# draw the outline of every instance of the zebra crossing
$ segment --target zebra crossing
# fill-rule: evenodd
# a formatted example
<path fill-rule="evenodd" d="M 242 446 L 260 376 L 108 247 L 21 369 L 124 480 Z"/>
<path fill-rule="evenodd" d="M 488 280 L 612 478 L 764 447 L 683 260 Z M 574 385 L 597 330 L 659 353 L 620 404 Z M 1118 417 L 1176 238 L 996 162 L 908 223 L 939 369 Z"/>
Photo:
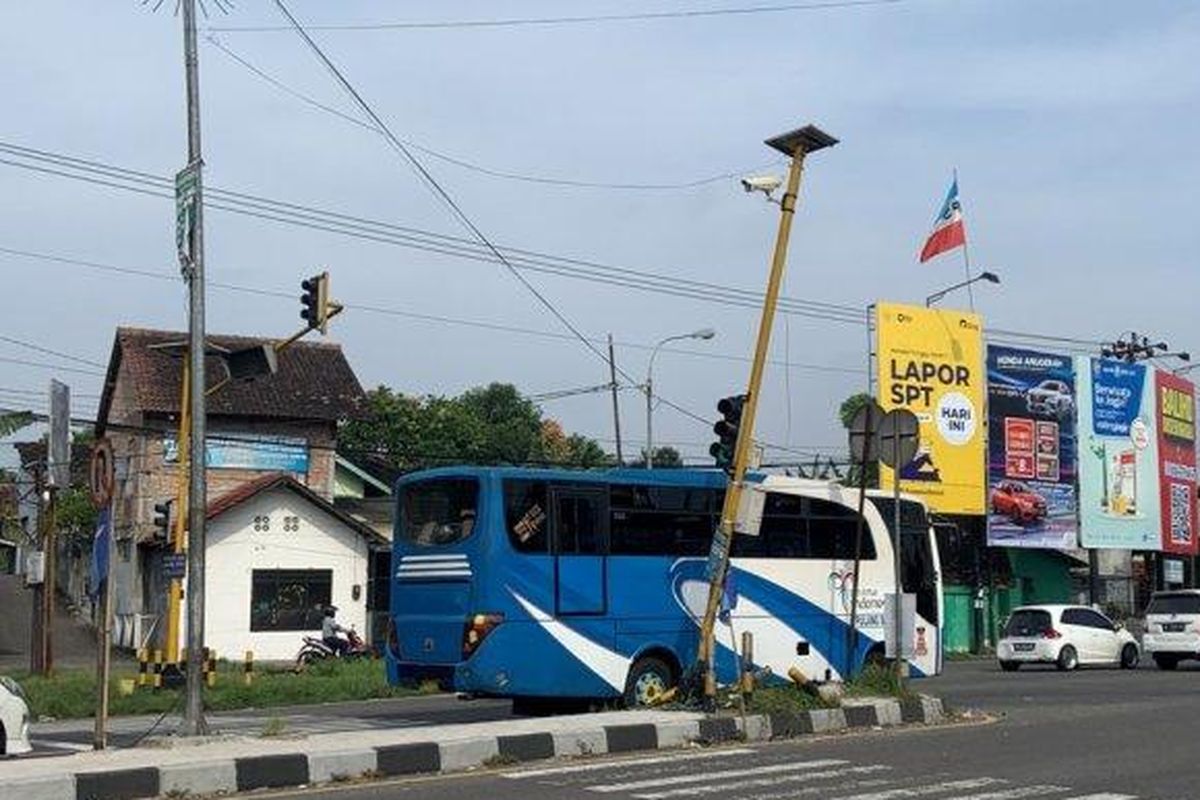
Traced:
<path fill-rule="evenodd" d="M 959 776 L 948 774 L 914 774 L 884 763 L 859 763 L 837 758 L 812 758 L 783 762 L 756 763 L 753 757 L 762 751 L 744 748 L 634 758 L 616 761 L 572 764 L 502 773 L 504 778 L 515 781 L 531 781 L 554 789 L 563 797 L 651 800 L 683 800 L 713 798 L 727 800 L 937 800 L 1140 800 L 1136 795 L 1108 791 L 1090 792 L 1055 783 L 1034 783 L 993 776 Z"/>

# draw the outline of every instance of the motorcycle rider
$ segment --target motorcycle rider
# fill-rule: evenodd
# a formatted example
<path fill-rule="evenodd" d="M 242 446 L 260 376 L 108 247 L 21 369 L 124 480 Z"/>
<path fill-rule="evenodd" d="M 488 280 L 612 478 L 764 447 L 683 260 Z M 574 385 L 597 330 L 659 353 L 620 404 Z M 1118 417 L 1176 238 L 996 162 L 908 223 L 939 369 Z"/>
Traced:
<path fill-rule="evenodd" d="M 337 657 L 344 656 L 349 647 L 349 642 L 337 634 L 348 633 L 348 629 L 340 625 L 335 618 L 338 610 L 336 606 L 328 605 L 325 610 L 322 622 L 322 638 L 325 645 L 331 649 Z"/>

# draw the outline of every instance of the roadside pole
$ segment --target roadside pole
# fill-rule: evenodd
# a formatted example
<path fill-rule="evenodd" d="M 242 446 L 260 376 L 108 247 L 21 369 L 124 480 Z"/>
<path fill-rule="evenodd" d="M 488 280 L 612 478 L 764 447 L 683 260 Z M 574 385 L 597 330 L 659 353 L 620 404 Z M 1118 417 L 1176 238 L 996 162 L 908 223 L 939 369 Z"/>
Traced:
<path fill-rule="evenodd" d="M 853 571 L 852 576 L 850 617 L 849 622 L 846 666 L 842 676 L 844 681 L 852 678 L 857 661 L 858 631 L 858 605 L 862 547 L 865 524 L 864 516 L 867 486 L 867 469 L 869 464 L 877 460 L 878 452 L 878 429 L 885 412 L 873 399 L 869 404 L 859 410 L 852 421 L 849 439 L 852 458 L 859 463 L 858 498 Z"/>
<path fill-rule="evenodd" d="M 184 264 L 185 276 L 189 284 L 189 367 L 195 389 L 190 392 L 190 451 L 186 606 L 187 610 L 187 643 L 186 698 L 184 710 L 184 733 L 193 737 L 207 732 L 203 709 L 203 650 L 204 646 L 206 482 L 205 303 L 203 231 L 202 159 L 196 18 L 196 0 L 182 0 L 186 91 L 187 100 L 188 168 L 195 171 L 187 257 Z"/>
<path fill-rule="evenodd" d="M 186 553 L 186 538 L 190 458 L 190 406 L 191 374 L 188 357 L 185 353 L 181 382 L 180 424 L 178 429 L 176 462 L 177 470 L 176 512 L 170 540 L 171 552 L 178 557 Z M 167 614 L 165 630 L 165 646 L 164 685 L 177 687 L 183 683 L 183 676 L 179 674 L 179 645 L 182 613 L 183 583 L 181 578 L 172 576 L 168 583 Z"/>
<path fill-rule="evenodd" d="M 618 394 L 618 385 L 616 376 L 615 358 L 612 333 L 609 333 L 607 342 L 608 346 L 608 359 L 610 370 L 610 382 L 613 410 L 616 454 L 618 465 L 623 465 L 624 461 L 623 457 Z"/>
<path fill-rule="evenodd" d="M 98 642 L 97 657 L 97 704 L 95 719 L 93 746 L 94 750 L 104 750 L 107 746 L 107 727 L 109 712 L 109 686 L 111 675 L 111 643 L 114 596 L 112 589 L 111 566 L 115 509 L 115 469 L 113 448 L 109 439 L 103 437 L 94 444 L 89 472 L 89 482 L 93 503 L 102 510 L 93 544 L 93 578 L 103 581 L 100 602 L 100 611 L 97 623 Z"/>
<path fill-rule="evenodd" d="M 895 598 L 894 610 L 895 666 L 897 678 L 902 680 L 906 675 L 904 663 L 903 632 L 903 585 L 901 573 L 902 565 L 901 493 L 900 486 L 901 449 L 900 435 L 894 435 L 892 442 L 892 452 L 894 468 L 893 491 L 894 567 Z"/>
<path fill-rule="evenodd" d="M 836 139 L 810 125 L 768 140 L 767 145 L 784 153 L 791 159 L 786 191 L 780 201 L 781 213 L 745 403 L 742 408 L 735 449 L 732 474 L 728 482 L 719 526 L 715 532 L 708 563 L 709 588 L 697 658 L 697 669 L 703 673 L 703 693 L 706 707 L 713 708 L 716 695 L 715 656 L 715 624 L 722 597 L 742 491 L 742 484 L 751 454 L 756 413 L 777 304 L 786 264 L 787 249 L 806 155 L 837 143 Z M 650 398 L 650 385 L 646 394 Z"/>
<path fill-rule="evenodd" d="M 57 561 L 56 557 L 57 539 L 56 501 L 57 487 L 50 487 L 45 490 L 48 497 L 45 508 L 45 518 L 46 522 L 45 537 L 42 615 L 42 639 L 41 674 L 46 677 L 50 677 L 53 671 L 53 638 L 56 586 Z"/>

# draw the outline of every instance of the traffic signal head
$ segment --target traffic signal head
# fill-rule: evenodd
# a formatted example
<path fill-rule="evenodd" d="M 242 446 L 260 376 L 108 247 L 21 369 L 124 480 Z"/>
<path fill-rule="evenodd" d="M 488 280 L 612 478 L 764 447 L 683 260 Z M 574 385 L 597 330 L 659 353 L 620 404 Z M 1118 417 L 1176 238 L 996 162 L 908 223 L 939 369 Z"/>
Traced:
<path fill-rule="evenodd" d="M 300 314 L 301 318 L 307 323 L 309 329 L 318 329 L 323 335 L 326 331 L 326 322 L 329 310 L 329 292 L 328 288 L 329 278 L 328 272 L 324 272 L 301 281 L 302 294 L 301 299 L 302 308 Z"/>
<path fill-rule="evenodd" d="M 718 466 L 727 472 L 733 472 L 735 455 L 746 394 L 727 397 L 720 400 L 717 407 L 723 418 L 716 422 L 713 429 L 719 439 L 710 446 L 710 453 Z"/>
<path fill-rule="evenodd" d="M 155 527 L 160 533 L 163 538 L 170 539 L 170 516 L 171 500 L 154 504 L 154 514 L 153 523 Z"/>

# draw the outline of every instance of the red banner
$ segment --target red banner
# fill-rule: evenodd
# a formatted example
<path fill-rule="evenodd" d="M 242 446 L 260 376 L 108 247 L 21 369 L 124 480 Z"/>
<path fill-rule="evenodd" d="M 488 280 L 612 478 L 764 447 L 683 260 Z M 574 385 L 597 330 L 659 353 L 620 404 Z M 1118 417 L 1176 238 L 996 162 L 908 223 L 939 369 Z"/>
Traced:
<path fill-rule="evenodd" d="M 1197 484 L 1195 387 L 1191 382 L 1167 372 L 1156 370 L 1156 416 L 1158 436 L 1162 551 L 1178 555 L 1196 555 L 1198 551 L 1197 520 Z"/>

